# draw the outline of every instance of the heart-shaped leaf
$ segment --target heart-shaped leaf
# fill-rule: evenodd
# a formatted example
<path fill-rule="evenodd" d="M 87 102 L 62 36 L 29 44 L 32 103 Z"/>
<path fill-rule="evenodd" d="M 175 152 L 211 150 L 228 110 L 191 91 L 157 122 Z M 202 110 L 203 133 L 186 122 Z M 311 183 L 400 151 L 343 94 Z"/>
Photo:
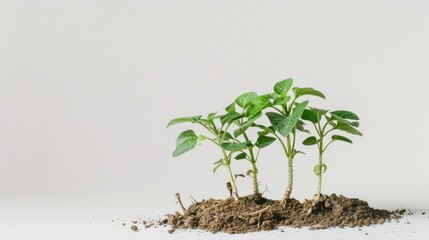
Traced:
<path fill-rule="evenodd" d="M 279 82 L 274 85 L 274 92 L 280 95 L 285 96 L 292 86 L 293 82 L 293 79 L 291 78 L 287 79 L 286 79 Z"/>
<path fill-rule="evenodd" d="M 258 148 L 264 148 L 268 146 L 276 140 L 276 138 L 267 136 L 259 136 L 255 144 Z"/>
<path fill-rule="evenodd" d="M 307 145 L 307 146 L 316 144 L 317 142 L 318 144 L 318 141 L 316 137 L 315 136 L 311 136 L 307 138 L 303 141 L 303 145 Z"/>
<path fill-rule="evenodd" d="M 174 152 L 173 153 L 173 157 L 176 157 L 180 155 L 193 149 L 197 144 L 198 138 L 194 131 L 192 130 L 188 130 L 183 132 L 178 136 L 178 137 L 176 141 L 176 148 Z"/>
<path fill-rule="evenodd" d="M 257 94 L 256 92 L 250 92 L 240 95 L 235 101 L 236 104 L 242 108 L 245 109 L 247 104 L 254 98 L 258 95 Z"/>

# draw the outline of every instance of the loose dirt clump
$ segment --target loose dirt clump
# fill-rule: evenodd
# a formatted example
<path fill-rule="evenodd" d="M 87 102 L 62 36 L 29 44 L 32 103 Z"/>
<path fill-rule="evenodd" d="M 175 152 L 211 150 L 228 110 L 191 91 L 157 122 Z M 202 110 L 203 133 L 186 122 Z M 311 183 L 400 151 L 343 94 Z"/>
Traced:
<path fill-rule="evenodd" d="M 339 196 L 332 194 L 317 202 L 307 200 L 302 203 L 294 199 L 289 199 L 284 206 L 279 201 L 267 199 L 259 195 L 251 195 L 243 197 L 236 201 L 232 198 L 221 200 L 210 199 L 195 203 L 185 209 L 183 214 L 177 212 L 174 214 L 169 214 L 163 221 L 171 226 L 171 233 L 176 229 L 199 229 L 206 230 L 211 232 L 242 233 L 274 229 L 280 226 L 287 226 L 295 228 L 307 227 L 311 229 L 323 229 L 331 227 L 357 227 L 368 226 L 374 224 L 382 224 L 386 221 L 400 218 L 401 214 L 397 211 L 393 212 L 385 210 L 375 209 L 369 207 L 367 202 L 354 198 L 347 198 L 341 195 Z"/>

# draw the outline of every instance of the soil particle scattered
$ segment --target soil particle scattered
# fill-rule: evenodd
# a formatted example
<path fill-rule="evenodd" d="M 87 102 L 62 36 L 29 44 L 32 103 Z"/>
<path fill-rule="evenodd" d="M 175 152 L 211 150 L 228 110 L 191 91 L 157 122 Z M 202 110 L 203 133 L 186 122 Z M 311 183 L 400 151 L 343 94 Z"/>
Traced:
<path fill-rule="evenodd" d="M 135 231 L 139 230 L 138 229 L 136 225 L 132 225 L 131 228 L 131 230 Z"/>
<path fill-rule="evenodd" d="M 232 198 L 221 200 L 210 199 L 195 203 L 188 207 L 183 214 L 178 212 L 167 215 L 167 218 L 158 222 L 169 225 L 173 228 L 167 231 L 171 234 L 176 228 L 189 229 L 201 229 L 216 233 L 221 231 L 232 234 L 274 229 L 280 226 L 285 226 L 297 228 L 306 227 L 313 229 L 325 229 L 331 227 L 358 227 L 367 226 L 375 224 L 383 224 L 386 220 L 399 219 L 406 210 L 397 210 L 392 212 L 385 210 L 376 209 L 369 207 L 367 202 L 354 198 L 347 198 L 341 195 L 339 196 L 334 194 L 327 196 L 321 201 L 315 203 L 311 200 L 307 200 L 302 203 L 294 199 L 288 200 L 285 205 L 281 205 L 279 201 L 267 199 L 259 195 L 252 195 L 241 197 L 237 202 Z"/>
<path fill-rule="evenodd" d="M 124 223 L 121 225 L 126 226 L 126 224 Z"/>
<path fill-rule="evenodd" d="M 421 215 L 425 215 L 426 213 L 427 212 L 422 212 Z"/>
<path fill-rule="evenodd" d="M 173 227 L 171 230 L 170 228 L 167 232 L 170 234 L 172 234 L 175 230 Z"/>

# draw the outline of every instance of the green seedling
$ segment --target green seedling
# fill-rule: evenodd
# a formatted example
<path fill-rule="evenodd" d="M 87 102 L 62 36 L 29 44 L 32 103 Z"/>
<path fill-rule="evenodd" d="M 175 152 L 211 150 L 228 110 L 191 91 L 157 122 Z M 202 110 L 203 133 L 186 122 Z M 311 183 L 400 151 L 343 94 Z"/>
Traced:
<path fill-rule="evenodd" d="M 218 161 L 214 163 L 213 173 L 215 173 L 219 167 L 223 166 L 227 168 L 230 176 L 231 194 L 237 201 L 239 199 L 235 178 L 231 168 L 231 161 L 233 153 L 241 151 L 251 146 L 250 141 L 241 142 L 236 139 L 228 132 L 228 128 L 233 124 L 233 120 L 226 116 L 217 116 L 216 113 L 210 113 L 205 120 L 200 116 L 177 118 L 172 120 L 168 123 L 167 127 L 180 123 L 184 123 L 186 122 L 198 124 L 204 127 L 211 135 L 210 137 L 203 135 L 197 136 L 193 130 L 186 130 L 179 135 L 176 141 L 176 148 L 173 153 L 173 157 L 176 157 L 189 151 L 196 147 L 197 145 L 205 140 L 208 140 L 215 144 L 220 150 L 222 154 L 222 158 Z"/>
<path fill-rule="evenodd" d="M 269 95 L 262 95 L 258 96 L 255 92 L 249 92 L 241 95 L 231 104 L 226 108 L 227 114 L 221 117 L 221 121 L 227 123 L 233 123 L 238 127 L 234 132 L 234 141 L 238 141 L 238 137 L 242 136 L 245 142 L 249 143 L 248 147 L 236 152 L 238 153 L 235 157 L 236 160 L 246 160 L 251 164 L 251 168 L 246 173 L 246 175 L 251 176 L 253 180 L 253 186 L 254 194 L 260 194 L 258 180 L 258 170 L 256 164 L 259 157 L 260 150 L 268 146 L 276 140 L 275 138 L 267 136 L 259 136 L 254 145 L 250 140 L 248 132 L 249 127 L 253 126 L 256 120 L 262 116 L 262 110 L 271 105 L 270 101 L 272 97 Z"/>
<path fill-rule="evenodd" d="M 304 132 L 309 132 L 305 128 L 305 123 L 299 119 L 308 105 L 308 101 L 296 102 L 303 96 L 310 95 L 319 97 L 325 99 L 325 96 L 320 92 L 312 88 L 292 88 L 293 83 L 293 79 L 287 79 L 274 84 L 274 93 L 270 94 L 272 98 L 271 105 L 267 106 L 277 111 L 275 112 L 267 112 L 266 115 L 271 123 L 272 127 L 267 127 L 259 125 L 254 125 L 264 130 L 258 134 L 264 136 L 270 134 L 274 136 L 279 141 L 288 160 L 288 183 L 287 188 L 281 202 L 284 203 L 289 199 L 293 189 L 293 161 L 296 154 L 303 153 L 295 148 L 297 130 Z M 292 89 L 293 93 L 293 99 L 288 93 Z M 286 139 L 286 144 L 279 135 L 279 134 Z"/>
<path fill-rule="evenodd" d="M 327 165 L 323 161 L 323 155 L 330 144 L 336 141 L 343 141 L 352 144 L 353 142 L 349 138 L 339 135 L 332 134 L 333 131 L 343 131 L 343 132 L 355 135 L 362 136 L 361 132 L 356 129 L 359 127 L 359 119 L 357 115 L 351 112 L 342 110 L 336 111 L 332 111 L 314 108 L 309 108 L 304 111 L 301 117 L 303 120 L 311 122 L 316 132 L 316 136 L 310 136 L 303 141 L 303 145 L 317 145 L 319 158 L 318 163 L 314 168 L 314 172 L 318 177 L 318 182 L 317 193 L 314 200 L 317 202 L 321 199 L 322 175 L 327 169 Z M 331 137 L 330 141 L 325 145 L 326 138 L 329 134 Z"/>

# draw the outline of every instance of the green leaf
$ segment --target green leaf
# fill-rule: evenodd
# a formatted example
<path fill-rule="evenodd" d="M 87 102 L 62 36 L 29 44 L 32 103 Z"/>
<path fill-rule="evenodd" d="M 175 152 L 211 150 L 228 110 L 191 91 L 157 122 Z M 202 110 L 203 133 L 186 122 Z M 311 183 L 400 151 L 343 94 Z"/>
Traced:
<path fill-rule="evenodd" d="M 330 112 L 331 115 L 335 115 L 336 116 L 344 119 L 355 120 L 359 120 L 359 117 L 355 114 L 349 111 L 341 110 L 337 110 L 339 111 L 334 111 Z"/>
<path fill-rule="evenodd" d="M 268 146 L 276 140 L 276 138 L 267 136 L 259 136 L 255 144 L 258 148 L 264 148 Z"/>
<path fill-rule="evenodd" d="M 221 146 L 224 150 L 229 151 L 233 151 L 231 152 L 238 151 L 244 149 L 245 149 L 252 146 L 251 142 L 249 141 L 245 141 L 247 142 L 236 143 L 232 143 L 226 142 L 221 144 Z"/>
<path fill-rule="evenodd" d="M 267 107 L 270 103 L 270 97 L 266 96 L 257 96 L 250 101 L 247 106 L 246 113 L 247 116 L 250 117 L 257 114 L 262 110 Z"/>
<path fill-rule="evenodd" d="M 352 140 L 349 139 L 343 136 L 339 135 L 332 135 L 332 137 L 331 137 L 333 141 L 338 141 L 336 140 L 341 141 L 347 142 L 352 144 L 353 143 Z"/>
<path fill-rule="evenodd" d="M 288 102 L 291 98 L 290 96 L 286 96 L 284 97 L 280 96 L 276 98 L 275 98 L 273 102 L 273 105 L 282 105 L 282 106 L 286 104 L 286 102 Z"/>
<path fill-rule="evenodd" d="M 214 124 L 214 119 L 216 118 L 216 114 L 218 113 L 215 112 L 213 113 L 208 114 L 207 120 L 211 123 Z"/>
<path fill-rule="evenodd" d="M 274 92 L 280 95 L 285 96 L 292 86 L 293 82 L 293 79 L 291 78 L 287 79 L 286 79 L 279 82 L 274 85 Z"/>
<path fill-rule="evenodd" d="M 306 129 L 305 130 L 305 126 L 304 128 L 305 124 L 302 120 L 298 120 L 296 124 L 296 129 L 302 132 L 309 133 L 310 133 L 310 131 Z"/>
<path fill-rule="evenodd" d="M 173 125 L 181 123 L 189 122 L 194 123 L 201 119 L 201 115 L 196 115 L 198 116 L 189 117 L 185 117 L 177 118 L 173 119 L 168 123 L 167 128 Z"/>
<path fill-rule="evenodd" d="M 351 134 L 356 135 L 362 136 L 362 133 L 352 126 L 349 125 L 341 122 L 338 122 L 337 126 L 333 129 L 335 129 L 339 130 L 344 131 Z"/>
<path fill-rule="evenodd" d="M 253 173 L 252 169 L 250 169 L 246 171 L 246 175 L 249 176 Z"/>
<path fill-rule="evenodd" d="M 312 122 L 313 123 L 317 123 L 319 122 L 319 118 L 317 114 L 311 110 L 305 109 L 301 117 L 301 119 Z"/>
<path fill-rule="evenodd" d="M 324 95 L 324 94 L 319 91 L 312 88 L 306 87 L 308 88 L 299 88 L 295 87 L 297 88 L 293 88 L 293 90 L 295 94 L 295 98 L 297 98 L 305 95 L 309 95 L 316 96 L 321 98 L 326 99 Z"/>
<path fill-rule="evenodd" d="M 358 127 L 360 126 L 359 122 L 351 122 L 349 123 L 351 126 Z"/>
<path fill-rule="evenodd" d="M 285 137 L 289 135 L 292 130 L 295 126 L 308 104 L 308 101 L 304 101 L 304 102 L 297 104 L 297 106 L 293 109 L 292 113 L 288 116 L 287 117 L 279 114 L 273 113 L 267 113 L 267 115 L 271 123 L 280 134 Z"/>
<path fill-rule="evenodd" d="M 236 160 L 240 160 L 245 159 L 247 158 L 247 154 L 245 153 L 242 153 L 238 154 L 235 158 Z"/>
<path fill-rule="evenodd" d="M 173 157 L 176 157 L 180 155 L 193 149 L 197 144 L 198 138 L 193 130 L 189 130 L 182 132 L 178 137 L 176 141 L 176 148 L 174 152 L 173 153 Z"/>
<path fill-rule="evenodd" d="M 225 111 L 228 113 L 235 112 L 236 111 L 235 106 L 235 102 L 232 103 L 225 108 Z"/>
<path fill-rule="evenodd" d="M 219 160 L 212 164 L 214 165 L 219 164 L 223 164 L 223 159 L 221 159 Z"/>
<path fill-rule="evenodd" d="M 245 109 L 247 104 L 254 98 L 258 95 L 257 94 L 256 92 L 249 92 L 241 95 L 235 100 L 235 104 L 236 102 L 241 108 Z"/>
<path fill-rule="evenodd" d="M 237 137 L 247 130 L 256 120 L 262 116 L 262 113 L 258 113 L 257 115 L 253 116 L 250 118 L 242 125 L 237 129 L 234 132 L 234 136 Z"/>
<path fill-rule="evenodd" d="M 320 174 L 320 169 L 319 165 L 315 165 L 317 166 L 314 166 L 313 170 L 316 175 L 319 176 Z M 324 164 L 322 164 L 322 173 L 326 172 L 327 168 L 328 167 Z"/>
<path fill-rule="evenodd" d="M 213 174 L 216 172 L 219 167 L 223 165 L 224 164 L 220 164 L 216 165 L 213 169 Z"/>
<path fill-rule="evenodd" d="M 313 145 L 317 143 L 318 143 L 318 141 L 316 137 L 315 136 L 311 136 L 307 138 L 303 141 L 303 144 L 309 146 L 309 145 Z"/>
<path fill-rule="evenodd" d="M 243 115 L 237 112 L 230 112 L 225 115 L 221 116 L 221 122 L 222 124 L 231 123 L 234 121 L 243 117 Z"/>
<path fill-rule="evenodd" d="M 224 136 L 224 139 L 222 140 L 226 141 L 232 139 L 233 139 L 233 137 L 229 132 L 221 131 L 218 133 L 222 136 Z"/>

